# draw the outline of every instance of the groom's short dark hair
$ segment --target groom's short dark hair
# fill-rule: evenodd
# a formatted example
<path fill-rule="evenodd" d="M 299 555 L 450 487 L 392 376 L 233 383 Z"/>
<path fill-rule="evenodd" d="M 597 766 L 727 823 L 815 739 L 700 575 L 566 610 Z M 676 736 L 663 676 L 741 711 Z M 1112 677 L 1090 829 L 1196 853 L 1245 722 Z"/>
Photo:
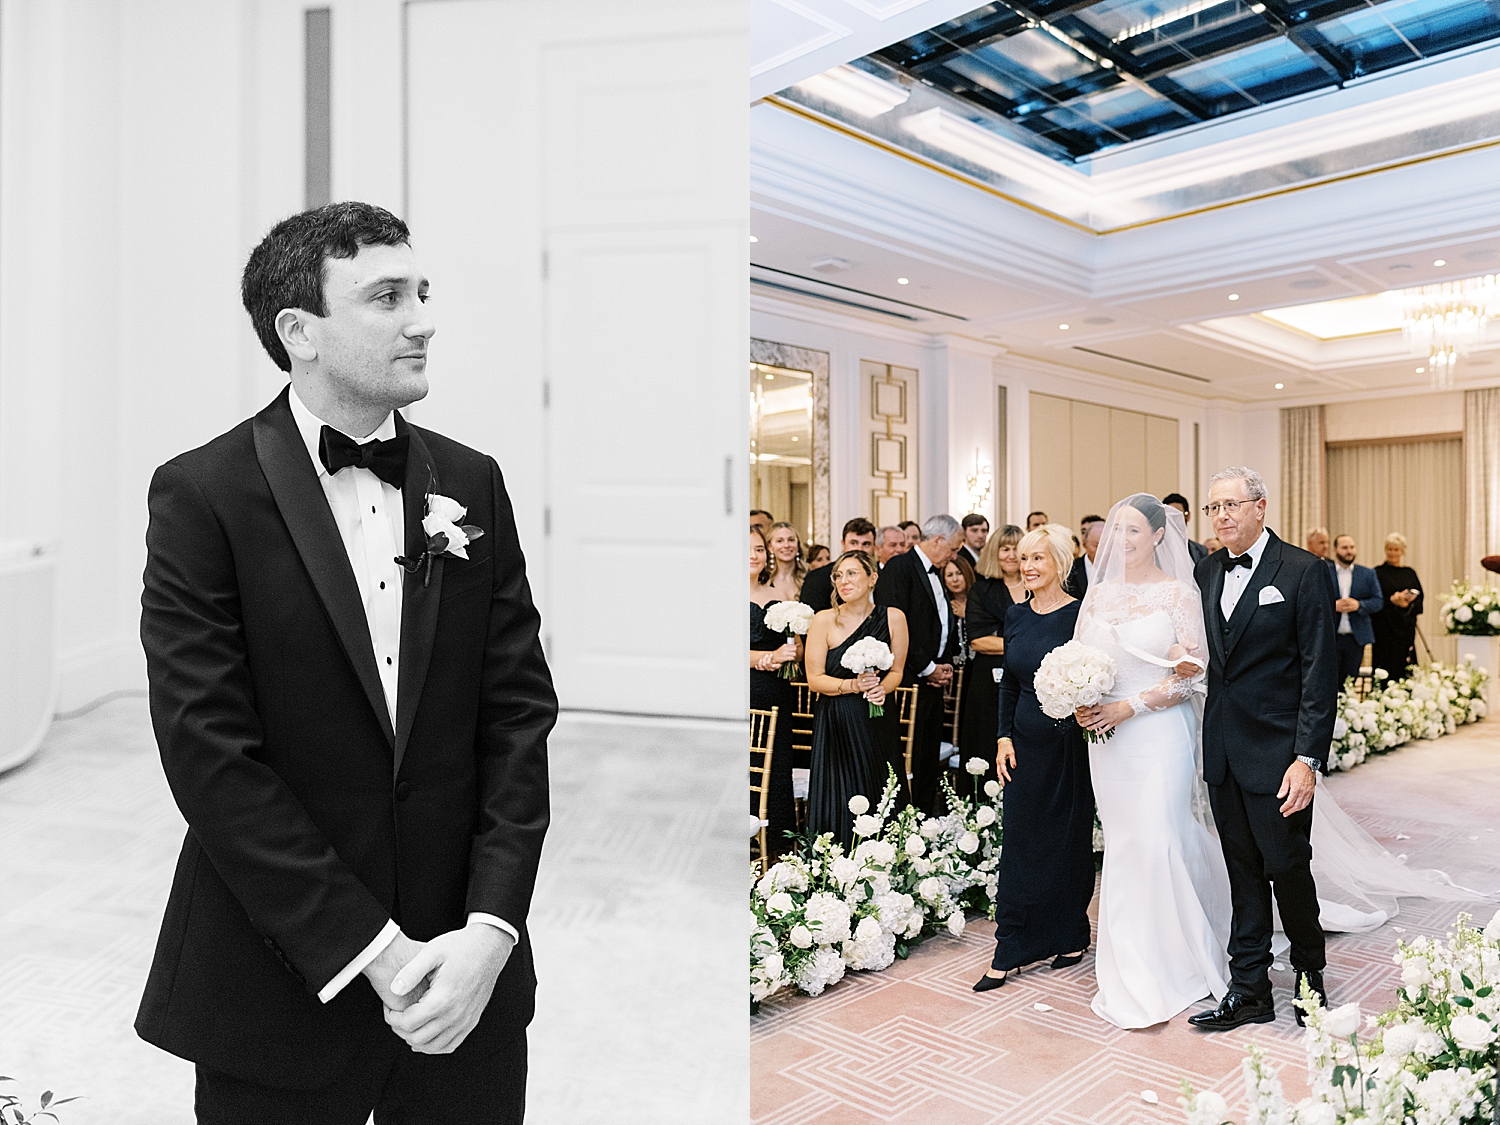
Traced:
<path fill-rule="evenodd" d="M 400 218 L 377 206 L 355 201 L 333 203 L 296 214 L 276 224 L 251 253 L 242 275 L 241 296 L 260 342 L 280 370 L 290 373 L 291 363 L 275 329 L 275 319 L 282 309 L 298 308 L 317 316 L 326 316 L 324 263 L 328 257 L 355 258 L 361 246 L 391 246 L 410 243 L 408 227 Z"/>

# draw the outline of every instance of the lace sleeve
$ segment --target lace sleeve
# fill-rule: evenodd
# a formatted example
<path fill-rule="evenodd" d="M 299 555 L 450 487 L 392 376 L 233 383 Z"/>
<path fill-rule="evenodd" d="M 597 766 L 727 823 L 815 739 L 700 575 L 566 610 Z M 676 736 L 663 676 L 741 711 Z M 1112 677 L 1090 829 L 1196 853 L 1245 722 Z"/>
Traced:
<path fill-rule="evenodd" d="M 1141 692 L 1130 700 L 1133 712 L 1136 716 L 1146 711 L 1160 711 L 1178 705 L 1190 696 L 1195 686 L 1205 675 L 1207 657 L 1201 612 L 1197 608 L 1196 600 L 1178 589 L 1169 614 L 1174 626 L 1176 641 L 1166 654 L 1168 659 L 1180 662 L 1186 659 L 1197 659 L 1203 666 L 1191 676 L 1179 676 L 1175 670 L 1157 684 Z"/>

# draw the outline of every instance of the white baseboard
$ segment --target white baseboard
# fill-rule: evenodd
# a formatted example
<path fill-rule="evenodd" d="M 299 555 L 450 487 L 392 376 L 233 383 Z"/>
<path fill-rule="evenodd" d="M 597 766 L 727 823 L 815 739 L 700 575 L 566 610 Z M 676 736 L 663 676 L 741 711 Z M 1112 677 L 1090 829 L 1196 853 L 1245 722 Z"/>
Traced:
<path fill-rule="evenodd" d="M 144 655 L 137 638 L 129 633 L 60 651 L 57 663 L 58 691 L 56 709 L 60 713 L 75 710 L 111 692 L 146 688 L 146 671 Z"/>

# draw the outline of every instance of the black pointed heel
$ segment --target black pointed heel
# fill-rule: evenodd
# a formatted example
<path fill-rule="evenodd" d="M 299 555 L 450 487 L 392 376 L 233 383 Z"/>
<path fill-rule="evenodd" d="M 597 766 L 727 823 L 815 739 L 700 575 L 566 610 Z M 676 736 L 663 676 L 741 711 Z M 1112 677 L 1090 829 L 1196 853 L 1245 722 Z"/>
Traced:
<path fill-rule="evenodd" d="M 972 986 L 972 990 L 978 993 L 989 991 L 1004 986 L 1010 976 L 1019 972 L 1017 968 L 1002 971 L 1003 975 L 999 977 L 992 977 L 987 973 L 977 982 Z"/>
<path fill-rule="evenodd" d="M 1089 949 L 1087 947 L 1075 954 L 1059 955 L 1054 958 L 1050 967 L 1055 970 L 1070 967 L 1079 964 Z"/>

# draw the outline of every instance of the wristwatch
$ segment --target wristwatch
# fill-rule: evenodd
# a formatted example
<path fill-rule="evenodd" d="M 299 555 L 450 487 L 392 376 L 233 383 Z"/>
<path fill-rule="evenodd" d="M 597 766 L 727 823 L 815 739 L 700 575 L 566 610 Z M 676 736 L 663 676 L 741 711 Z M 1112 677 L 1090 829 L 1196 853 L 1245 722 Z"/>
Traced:
<path fill-rule="evenodd" d="M 1315 758 L 1299 755 L 1297 759 L 1305 765 L 1315 773 L 1321 772 L 1323 763 Z"/>

